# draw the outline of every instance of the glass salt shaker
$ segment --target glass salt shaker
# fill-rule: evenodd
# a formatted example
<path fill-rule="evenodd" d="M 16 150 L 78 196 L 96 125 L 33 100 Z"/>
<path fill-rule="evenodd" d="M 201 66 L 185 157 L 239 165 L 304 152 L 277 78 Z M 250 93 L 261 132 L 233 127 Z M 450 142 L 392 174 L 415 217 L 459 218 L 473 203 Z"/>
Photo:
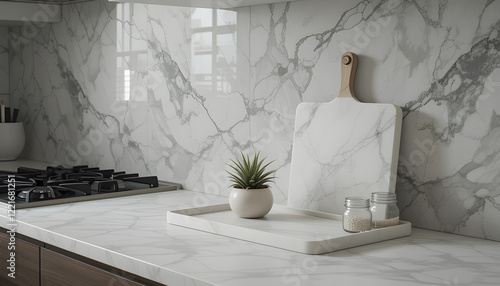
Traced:
<path fill-rule="evenodd" d="M 397 202 L 396 193 L 380 192 L 376 192 L 371 194 L 371 206 L 370 210 L 372 214 L 372 228 L 380 228 L 392 226 L 399 224 L 399 209 L 396 204 Z"/>
<path fill-rule="evenodd" d="M 372 215 L 369 209 L 370 205 L 370 200 L 365 198 L 359 197 L 346 197 L 345 200 L 345 206 L 346 208 L 343 214 L 343 229 L 348 232 L 354 233 L 371 230 L 372 221 Z"/>

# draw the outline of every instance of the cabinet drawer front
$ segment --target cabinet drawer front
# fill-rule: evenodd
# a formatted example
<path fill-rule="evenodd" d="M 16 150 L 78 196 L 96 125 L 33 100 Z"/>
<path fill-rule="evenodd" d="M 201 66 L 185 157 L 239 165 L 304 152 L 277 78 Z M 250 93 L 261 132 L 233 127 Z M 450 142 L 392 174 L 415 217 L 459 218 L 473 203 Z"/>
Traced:
<path fill-rule="evenodd" d="M 39 286 L 39 246 L 25 241 L 18 237 L 16 237 L 11 246 L 11 250 L 9 250 L 10 235 L 5 234 L 3 228 L 0 234 L 0 285 Z M 15 253 L 15 278 L 8 277 L 10 270 L 8 269 L 10 262 L 6 261 L 11 258 L 11 252 Z M 12 248 L 15 245 L 15 249 Z"/>
<path fill-rule="evenodd" d="M 139 286 L 143 285 L 116 275 L 112 273 L 103 270 L 49 250 L 42 248 L 40 252 L 41 262 L 41 286 L 55 286 L 59 285 L 64 286 L 68 285 L 77 286 L 113 285 Z"/>

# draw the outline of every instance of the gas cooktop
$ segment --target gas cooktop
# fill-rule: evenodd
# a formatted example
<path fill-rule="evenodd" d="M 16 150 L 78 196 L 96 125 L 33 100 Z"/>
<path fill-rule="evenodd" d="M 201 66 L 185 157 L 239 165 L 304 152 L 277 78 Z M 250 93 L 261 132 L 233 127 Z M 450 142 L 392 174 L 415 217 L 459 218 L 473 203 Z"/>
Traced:
<path fill-rule="evenodd" d="M 137 173 L 128 173 L 111 169 L 102 169 L 85 165 L 66 167 L 60 166 L 48 166 L 44 169 L 39 169 L 20 167 L 15 172 L 9 171 L 0 171 L 0 201 L 4 206 L 15 205 L 15 209 L 58 204 L 71 202 L 92 200 L 141 194 L 182 189 L 182 185 L 170 182 L 159 181 L 156 176 L 141 176 Z"/>

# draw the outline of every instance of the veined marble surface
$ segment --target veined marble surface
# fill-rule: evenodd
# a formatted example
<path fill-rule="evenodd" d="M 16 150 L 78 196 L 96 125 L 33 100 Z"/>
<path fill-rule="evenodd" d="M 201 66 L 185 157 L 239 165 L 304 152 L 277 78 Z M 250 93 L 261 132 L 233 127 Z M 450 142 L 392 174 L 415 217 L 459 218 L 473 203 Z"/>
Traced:
<path fill-rule="evenodd" d="M 340 87 L 340 56 L 346 51 L 356 52 L 360 58 L 355 92 L 360 101 L 370 103 L 390 103 L 403 107 L 403 125 L 396 193 L 402 219 L 411 221 L 413 226 L 500 240 L 498 222 L 500 218 L 500 128 L 498 117 L 500 110 L 500 18 L 500 1 L 359 1 L 326 1 L 302 1 L 271 6 L 251 7 L 251 90 L 256 102 L 261 103 L 262 108 L 252 122 L 251 135 L 264 130 L 273 131 L 261 139 L 266 152 L 278 157 L 283 166 L 278 173 L 281 187 L 287 189 L 288 166 L 291 156 L 294 118 L 293 111 L 300 102 L 327 102 L 337 95 Z"/>
<path fill-rule="evenodd" d="M 345 285 L 476 285 L 497 285 L 500 277 L 500 243 L 491 241 L 413 228 L 411 236 L 335 252 L 324 255 L 306 255 L 167 224 L 166 211 L 228 202 L 226 197 L 188 191 L 173 191 L 161 193 L 19 210 L 16 215 L 18 232 L 44 242 L 147 278 L 170 285 L 330 285 L 334 282 Z M 0 216 L 0 226 L 6 227 L 6 213 L 2 212 Z"/>
<path fill-rule="evenodd" d="M 10 59 L 10 93 L 12 105 L 18 106 L 26 127 L 28 143 L 23 156 L 33 159 L 68 164 L 85 163 L 158 175 L 162 179 L 181 183 L 188 188 L 208 193 L 229 195 L 224 163 L 241 150 L 260 150 L 275 161 L 278 179 L 273 189 L 276 203 L 287 204 L 295 108 L 302 102 L 329 102 L 338 93 L 340 82 L 339 57 L 347 50 L 357 53 L 360 60 L 356 89 L 360 101 L 370 103 L 391 103 L 402 107 L 404 114 L 397 189 L 401 218 L 419 227 L 499 240 L 500 196 L 500 95 L 500 1 L 405 1 L 401 0 L 357 1 L 308 0 L 238 9 L 238 31 L 248 31 L 238 38 L 239 47 L 235 47 L 235 18 L 231 12 L 132 4 L 112 4 L 101 0 L 63 6 L 63 23 L 34 27 L 36 34 L 25 27 L 11 28 Z"/>
<path fill-rule="evenodd" d="M 83 163 L 149 174 L 157 174 L 160 179 L 187 183 L 189 187 L 215 193 L 227 189 L 224 164 L 231 155 L 230 150 L 248 145 L 248 118 L 243 95 L 238 92 L 235 66 L 236 42 L 236 12 L 222 10 L 213 15 L 211 9 L 197 9 L 135 4 L 118 4 L 96 1 L 63 6 L 64 19 L 62 24 L 31 26 L 36 35 L 26 34 L 24 27 L 12 28 L 11 52 L 12 79 L 12 102 L 20 107 L 20 116 L 25 121 L 28 143 L 24 152 L 24 157 L 58 164 L 71 165 Z M 217 63 L 212 63 L 212 53 L 216 57 Z M 216 36 L 217 46 L 213 41 L 211 33 Z"/>
<path fill-rule="evenodd" d="M 342 214 L 345 209 L 345 197 L 357 196 L 370 198 L 372 192 L 395 192 L 397 163 L 398 159 L 402 117 L 401 108 L 388 104 L 371 104 L 361 103 L 353 98 L 337 98 L 328 103 L 301 103 L 297 109 L 291 168 L 288 202 L 288 206 L 293 207 L 337 214 Z"/>
<path fill-rule="evenodd" d="M 9 52 L 8 45 L 8 27 L 0 27 L 0 103 L 9 104 L 9 55 L 8 50 Z"/>

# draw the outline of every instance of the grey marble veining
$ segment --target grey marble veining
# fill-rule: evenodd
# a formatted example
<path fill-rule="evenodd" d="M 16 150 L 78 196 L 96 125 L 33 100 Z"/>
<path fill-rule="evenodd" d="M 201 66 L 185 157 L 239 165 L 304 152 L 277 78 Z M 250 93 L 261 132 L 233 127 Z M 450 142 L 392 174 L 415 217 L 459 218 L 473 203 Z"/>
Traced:
<path fill-rule="evenodd" d="M 499 18 L 494 13 L 500 6 L 498 2 L 481 2 L 483 6 L 459 1 L 437 3 L 430 1 L 416 3 L 403 1 L 366 1 L 353 4 L 341 0 L 336 9 L 327 1 L 316 1 L 315 5 L 296 3 L 253 8 L 252 34 L 268 43 L 265 49 L 254 40 L 251 64 L 256 70 L 252 87 L 273 99 L 268 101 L 291 105 L 291 110 L 300 101 L 329 101 L 338 91 L 340 85 L 339 76 L 339 57 L 346 49 L 360 54 L 360 62 L 356 87 L 358 98 L 364 102 L 392 103 L 401 106 L 405 112 L 400 157 L 397 193 L 403 218 L 420 227 L 495 239 L 500 239 L 495 221 L 500 217 L 499 198 L 498 141 L 497 115 L 500 104 L 498 94 L 498 46 Z M 264 121 L 254 129 L 270 127 Z M 291 146 L 291 140 L 281 142 L 285 146 Z M 292 127 L 293 119 L 287 122 Z"/>
<path fill-rule="evenodd" d="M 210 193 L 223 193 L 228 194 L 224 163 L 232 156 L 231 151 L 237 152 L 241 148 L 249 148 L 248 138 L 249 104 L 245 95 L 234 86 L 226 90 L 219 90 L 216 85 L 197 78 L 197 74 L 204 74 L 196 69 L 209 68 L 206 62 L 198 62 L 197 54 L 189 56 L 189 50 L 194 49 L 196 53 L 197 45 L 205 45 L 196 36 L 197 28 L 231 37 L 228 46 L 217 47 L 211 52 L 216 54 L 220 68 L 231 69 L 231 63 L 223 64 L 229 56 L 224 54 L 226 48 L 236 50 L 235 26 L 231 25 L 231 15 L 236 13 L 222 11 L 216 15 L 212 15 L 212 10 L 202 9 L 180 9 L 161 6 L 148 6 L 148 62 L 148 89 L 151 136 L 148 148 L 148 166 L 159 173 L 165 170 L 174 181 L 180 181 L 190 188 L 204 190 Z M 215 29 L 211 23 L 199 23 L 193 19 L 200 10 L 206 16 L 214 17 L 216 21 L 224 23 Z M 169 28 L 173 26 L 180 27 L 180 31 Z M 213 72 L 216 64 L 211 62 Z M 217 73 L 209 76 L 216 77 Z M 164 17 L 167 13 L 171 17 Z M 232 75 L 238 79 L 237 74 Z M 233 81 L 228 83 L 234 85 Z"/>
<path fill-rule="evenodd" d="M 16 215 L 18 232 L 49 244 L 146 278 L 168 285 L 326 285 L 332 285 L 332 281 L 342 284 L 357 285 L 367 284 L 396 286 L 407 285 L 498 285 L 500 254 L 499 242 L 490 241 L 414 228 L 410 236 L 367 245 L 322 255 L 307 255 L 285 250 L 168 224 L 166 211 L 200 206 L 201 200 L 206 204 L 219 204 L 225 202 L 225 197 L 187 191 L 173 191 L 108 200 L 100 200 L 21 210 Z M 7 223 L 4 213 L 0 213 L 0 226 L 5 227 Z"/>
<path fill-rule="evenodd" d="M 161 179 L 179 182 L 189 189 L 224 195 L 229 193 L 225 172 L 225 162 L 241 150 L 260 150 L 271 159 L 279 177 L 273 189 L 276 203 L 287 204 L 295 109 L 302 102 L 329 102 L 337 95 L 340 85 L 340 57 L 345 50 L 357 53 L 360 61 L 356 86 L 357 97 L 364 103 L 390 103 L 402 107 L 404 115 L 396 193 L 402 218 L 419 227 L 498 240 L 500 235 L 497 221 L 500 217 L 500 125 L 500 62 L 499 55 L 500 1 L 342 1 L 313 0 L 250 7 L 236 10 L 240 15 L 249 12 L 248 22 L 238 18 L 238 30 L 248 30 L 248 47 L 236 47 L 237 38 L 233 16 L 228 11 L 215 14 L 207 10 L 136 4 L 116 4 L 98 1 L 63 5 L 63 23 L 37 26 L 34 36 L 20 27 L 10 28 L 10 101 L 21 108 L 21 118 L 25 121 L 28 141 L 24 157 L 64 164 L 84 163 L 159 175 Z M 213 39 L 218 39 L 218 46 L 205 56 Z M 251 52 L 234 60 L 234 50 Z M 226 25 L 206 23 L 207 15 Z M 204 32 L 221 33 L 212 39 Z M 246 70 L 241 69 L 241 62 L 249 66 Z"/>
<path fill-rule="evenodd" d="M 400 165 L 401 189 L 409 193 L 405 198 L 405 202 L 399 205 L 411 215 L 414 208 L 425 200 L 433 211 L 430 215 L 440 222 L 439 230 L 470 235 L 473 228 L 486 237 L 497 238 L 500 233 L 494 222 L 487 216 L 499 214 L 500 208 L 498 202 L 500 191 L 500 181 L 499 170 L 497 166 L 499 157 L 499 118 L 498 69 L 500 65 L 500 37 L 499 32 L 500 22 L 496 22 L 490 32 L 477 39 L 470 51 L 462 55 L 453 63 L 444 76 L 435 80 L 428 89 L 419 94 L 418 98 L 409 102 L 404 106 L 409 122 L 415 123 L 423 137 L 420 142 L 421 151 L 427 154 L 426 162 L 420 162 L 417 156 L 408 155 L 409 161 L 403 161 Z M 435 158 L 449 155 L 463 159 L 453 167 L 437 176 L 430 172 L 438 167 Z M 443 113 L 441 120 L 447 124 L 429 122 L 427 120 L 413 117 L 418 114 L 428 112 L 429 108 L 439 106 Z M 453 148 L 460 152 L 452 154 L 447 150 Z M 484 220 L 478 225 L 478 216 L 484 216 Z M 428 216 L 419 223 L 428 223 Z M 457 205 L 461 207 L 457 210 L 452 207 Z M 416 171 L 418 175 L 412 175 Z"/>
<path fill-rule="evenodd" d="M 402 112 L 400 108 L 389 104 L 371 104 L 361 103 L 352 97 L 335 99 L 327 103 L 302 103 L 297 109 L 288 198 L 288 206 L 292 207 L 338 214 L 342 214 L 345 209 L 345 198 L 355 196 L 369 198 L 372 192 L 395 192 L 396 179 L 402 118 Z"/>
<path fill-rule="evenodd" d="M 0 102 L 3 100 L 4 104 L 8 104 L 9 98 L 9 66 L 8 31 L 8 27 L 0 27 Z"/>

